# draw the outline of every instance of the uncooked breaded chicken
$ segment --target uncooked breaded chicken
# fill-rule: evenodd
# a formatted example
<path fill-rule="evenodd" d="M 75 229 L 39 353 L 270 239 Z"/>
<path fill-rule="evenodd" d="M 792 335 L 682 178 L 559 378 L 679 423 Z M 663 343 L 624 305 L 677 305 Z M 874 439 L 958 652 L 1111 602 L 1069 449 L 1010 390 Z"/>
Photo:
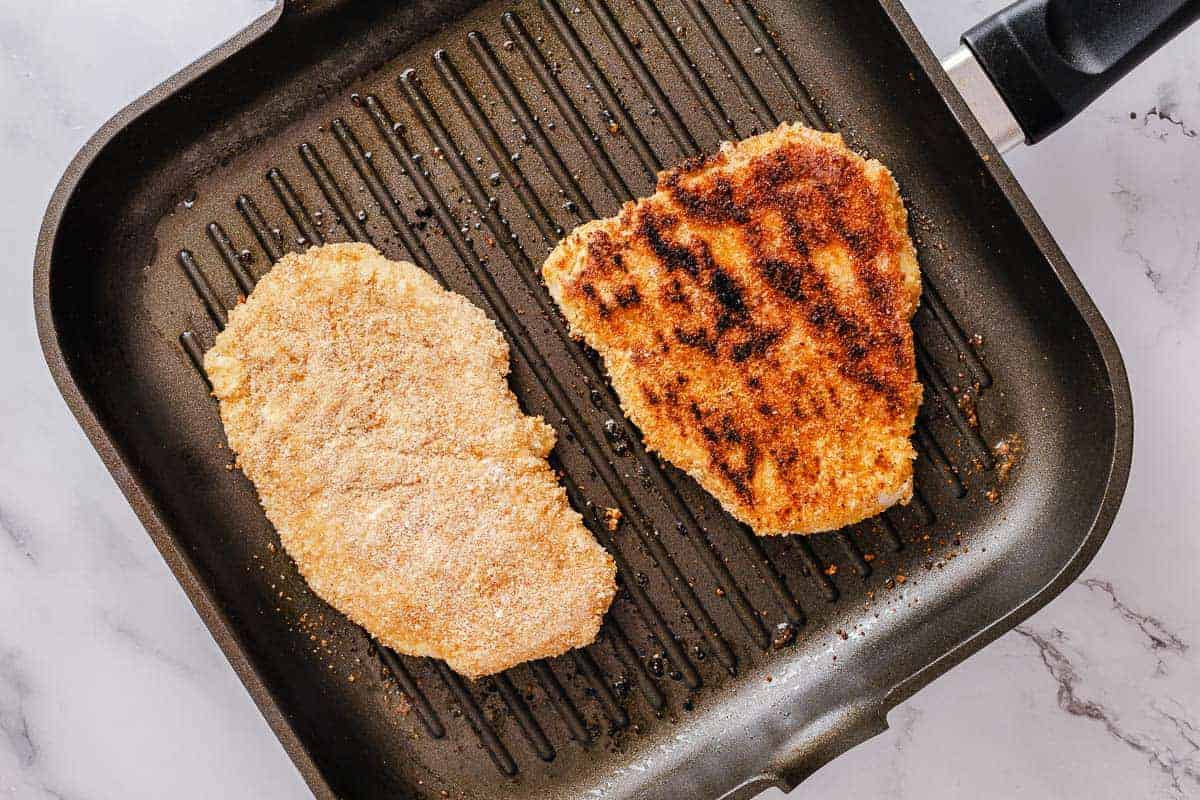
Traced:
<path fill-rule="evenodd" d="M 556 436 L 542 418 L 524 416 L 506 382 L 509 351 L 497 327 L 464 297 L 445 290 L 414 264 L 390 262 L 368 245 L 329 245 L 284 257 L 236 309 L 204 360 L 230 444 L 287 550 L 316 594 L 400 653 L 442 658 L 457 672 L 473 677 L 498 672 L 523 661 L 556 655 L 592 642 L 615 592 L 615 563 L 584 527 L 546 461 Z"/>
<path fill-rule="evenodd" d="M 628 417 L 641 428 L 647 446 L 689 473 L 733 514 L 760 534 L 809 533 L 841 528 L 911 498 L 914 450 L 909 442 L 922 392 L 916 379 L 910 319 L 921 295 L 919 271 L 898 189 L 886 167 L 850 152 L 839 136 L 787 124 L 660 174 L 656 194 L 624 205 L 617 217 L 583 224 L 562 241 L 546 261 L 542 272 L 571 329 L 601 354 Z"/>

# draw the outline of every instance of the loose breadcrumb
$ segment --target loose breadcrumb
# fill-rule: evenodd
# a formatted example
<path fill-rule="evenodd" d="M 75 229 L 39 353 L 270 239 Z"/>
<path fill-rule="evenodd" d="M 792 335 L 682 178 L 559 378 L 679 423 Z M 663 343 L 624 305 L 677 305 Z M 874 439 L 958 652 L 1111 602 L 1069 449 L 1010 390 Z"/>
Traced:
<path fill-rule="evenodd" d="M 622 517 L 622 512 L 616 508 L 604 508 L 604 518 L 607 529 L 611 532 L 615 532 L 619 527 Z"/>

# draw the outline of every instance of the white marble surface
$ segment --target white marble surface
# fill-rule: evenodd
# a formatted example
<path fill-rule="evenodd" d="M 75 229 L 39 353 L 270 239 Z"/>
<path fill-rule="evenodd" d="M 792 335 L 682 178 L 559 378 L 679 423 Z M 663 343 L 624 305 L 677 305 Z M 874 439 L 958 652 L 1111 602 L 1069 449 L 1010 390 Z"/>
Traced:
<path fill-rule="evenodd" d="M 1200 373 L 1200 27 L 1161 52 L 1069 127 L 1036 148 L 1017 152 L 1008 159 L 1112 326 L 1125 355 L 1135 395 L 1137 428 L 1134 465 L 1128 493 L 1110 538 L 1083 578 L 1046 609 L 893 712 L 890 731 L 824 768 L 796 792 L 798 797 L 913 798 L 1167 798 L 1200 797 L 1200 478 Z M 30 298 L 31 255 L 44 206 L 59 175 L 79 146 L 112 112 L 268 8 L 268 0 L 87 0 L 0 0 L 0 342 L 0 679 L 0 798 L 301 798 L 309 794 L 62 403 L 44 367 L 34 331 Z M 996 0 L 910 0 L 910 10 L 938 53 L 953 47 L 962 28 L 1003 3 Z"/>

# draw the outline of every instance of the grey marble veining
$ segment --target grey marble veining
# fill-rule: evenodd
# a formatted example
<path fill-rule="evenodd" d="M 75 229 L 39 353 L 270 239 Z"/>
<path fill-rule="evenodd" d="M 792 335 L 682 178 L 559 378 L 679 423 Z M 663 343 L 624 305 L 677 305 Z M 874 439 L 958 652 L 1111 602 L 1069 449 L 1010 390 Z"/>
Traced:
<path fill-rule="evenodd" d="M 794 794 L 799 797 L 914 798 L 1200 798 L 1200 428 L 1198 414 L 1200 329 L 1200 32 L 1197 28 L 1157 55 L 1065 129 L 1034 149 L 1019 149 L 1007 159 L 1113 328 L 1128 363 L 1136 407 L 1135 459 L 1127 497 L 1106 545 L 1081 579 L 1046 609 L 892 712 L 889 731 L 823 768 Z M 44 368 L 31 317 L 30 262 L 38 225 L 54 183 L 80 145 L 115 110 L 270 7 L 266 0 L 207 0 L 203 3 L 103 0 L 89 2 L 0 0 L 0 253 L 0 529 L 0 798 L 302 798 L 306 789 L 67 411 Z M 910 0 L 909 9 L 937 52 L 948 52 L 964 27 L 1003 4 L 994 0 Z"/>

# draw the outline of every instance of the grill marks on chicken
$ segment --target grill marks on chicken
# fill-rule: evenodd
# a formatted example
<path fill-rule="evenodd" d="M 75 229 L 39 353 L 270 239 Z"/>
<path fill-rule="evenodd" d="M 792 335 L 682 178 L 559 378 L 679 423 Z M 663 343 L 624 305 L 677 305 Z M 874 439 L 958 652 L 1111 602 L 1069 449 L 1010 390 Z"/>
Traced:
<path fill-rule="evenodd" d="M 627 415 L 641 428 L 647 445 L 690 473 L 733 514 L 762 534 L 825 531 L 858 521 L 911 496 L 912 429 L 921 391 L 916 379 L 910 319 L 920 296 L 919 273 L 898 191 L 888 170 L 849 151 L 838 136 L 785 125 L 660 174 L 655 195 L 624 206 L 617 218 L 584 224 L 563 241 L 545 263 L 544 276 L 574 331 L 602 354 Z"/>

